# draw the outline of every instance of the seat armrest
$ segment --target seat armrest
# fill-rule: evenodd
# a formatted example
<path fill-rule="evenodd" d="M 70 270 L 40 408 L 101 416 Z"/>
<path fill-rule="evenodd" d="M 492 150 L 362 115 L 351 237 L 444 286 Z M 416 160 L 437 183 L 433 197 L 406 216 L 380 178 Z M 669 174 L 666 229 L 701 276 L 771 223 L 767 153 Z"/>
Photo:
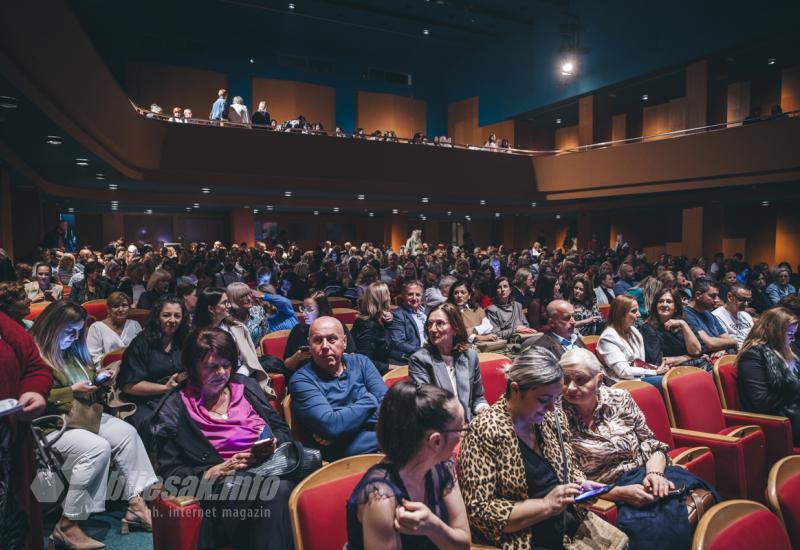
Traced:
<path fill-rule="evenodd" d="M 598 510 L 602 512 L 607 512 L 615 508 L 617 506 L 614 502 L 602 499 L 603 498 L 599 498 L 589 506 L 589 508 Z"/>
<path fill-rule="evenodd" d="M 712 451 L 708 446 L 699 446 L 688 449 L 671 458 L 673 465 L 678 466 L 685 467 L 685 465 L 702 455 Z"/>
<path fill-rule="evenodd" d="M 783 416 L 769 415 L 765 414 L 748 412 L 726 409 L 722 409 L 723 415 L 726 419 L 731 418 L 739 420 L 747 420 L 756 423 L 760 423 L 759 421 L 779 423 L 789 422 L 788 418 Z"/>
<path fill-rule="evenodd" d="M 732 437 L 741 438 L 746 436 L 752 433 L 759 432 L 763 432 L 762 427 L 755 425 L 742 425 L 731 431 L 726 434 Z"/>
<path fill-rule="evenodd" d="M 674 438 L 678 438 L 687 441 L 697 442 L 705 440 L 711 443 L 727 443 L 732 444 L 738 442 L 738 437 L 733 437 L 728 435 L 724 435 L 677 428 L 672 428 L 671 430 Z"/>

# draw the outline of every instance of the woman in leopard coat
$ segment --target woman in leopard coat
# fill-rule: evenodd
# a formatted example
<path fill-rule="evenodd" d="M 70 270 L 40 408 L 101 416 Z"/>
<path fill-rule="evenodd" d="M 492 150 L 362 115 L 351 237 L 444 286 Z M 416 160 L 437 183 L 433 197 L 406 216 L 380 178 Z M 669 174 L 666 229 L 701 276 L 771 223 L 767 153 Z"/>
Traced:
<path fill-rule="evenodd" d="M 489 409 L 474 419 L 462 444 L 458 458 L 460 483 L 473 533 L 476 537 L 504 549 L 559 548 L 579 549 L 586 548 L 620 549 L 627 547 L 627 537 L 619 530 L 573 503 L 575 495 L 600 485 L 586 479 L 582 471 L 576 466 L 570 442 L 567 421 L 559 405 L 563 375 L 556 358 L 547 350 L 533 348 L 518 357 L 506 371 L 507 383 L 506 393 Z"/>

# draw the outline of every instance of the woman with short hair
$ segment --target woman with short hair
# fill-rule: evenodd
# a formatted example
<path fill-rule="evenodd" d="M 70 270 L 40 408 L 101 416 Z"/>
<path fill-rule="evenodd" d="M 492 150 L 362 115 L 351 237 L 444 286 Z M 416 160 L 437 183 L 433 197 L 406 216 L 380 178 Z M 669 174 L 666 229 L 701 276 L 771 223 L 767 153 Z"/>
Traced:
<path fill-rule="evenodd" d="M 451 458 L 466 429 L 462 407 L 452 394 L 438 387 L 403 381 L 394 385 L 382 399 L 376 431 L 378 442 L 387 459 L 368 469 L 347 501 L 347 549 L 354 550 L 384 547 L 410 549 L 448 548 L 469 549 L 471 540 L 468 520 Z"/>
<path fill-rule="evenodd" d="M 575 504 L 575 496 L 601 485 L 588 480 L 576 462 L 569 435 L 567 419 L 559 405 L 563 383 L 563 373 L 554 355 L 546 350 L 534 347 L 519 355 L 505 371 L 507 381 L 505 394 L 485 412 L 474 419 L 462 443 L 458 457 L 460 482 L 472 531 L 481 537 L 481 542 L 504 548 L 538 548 L 549 549 L 574 548 L 621 549 L 627 547 L 627 537 L 613 526 Z"/>
<path fill-rule="evenodd" d="M 536 330 L 531 329 L 522 311 L 521 305 L 512 298 L 509 280 L 505 277 L 498 277 L 495 282 L 495 300 L 486 311 L 486 315 L 494 328 L 493 332 L 500 338 L 507 339 L 516 334 L 527 336 L 534 334 Z"/>
<path fill-rule="evenodd" d="M 121 348 L 127 347 L 136 336 L 142 331 L 142 326 L 136 321 L 127 318 L 130 311 L 130 298 L 122 292 L 116 291 L 109 295 L 106 301 L 108 313 L 107 317 L 101 321 L 96 322 L 88 329 L 87 344 L 93 364 L 99 368 L 103 356 L 109 352 Z"/>
<path fill-rule="evenodd" d="M 484 309 L 472 301 L 472 291 L 470 283 L 467 279 L 460 279 L 451 285 L 448 297 L 448 302 L 456 306 L 461 314 L 463 323 L 464 323 L 470 343 L 479 342 L 492 342 L 498 340 L 498 336 L 492 332 L 494 327 L 486 316 Z"/>
<path fill-rule="evenodd" d="M 0 282 L 0 312 L 4 313 L 21 325 L 27 330 L 32 326 L 33 322 L 24 319 L 29 315 L 31 302 L 23 285 L 17 282 Z"/>

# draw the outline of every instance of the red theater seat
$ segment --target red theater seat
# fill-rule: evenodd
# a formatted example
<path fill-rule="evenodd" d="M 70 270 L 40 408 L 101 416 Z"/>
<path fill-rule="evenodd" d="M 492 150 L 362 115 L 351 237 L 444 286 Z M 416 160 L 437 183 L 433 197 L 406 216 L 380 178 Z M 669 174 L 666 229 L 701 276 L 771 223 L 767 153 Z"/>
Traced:
<path fill-rule="evenodd" d="M 268 373 L 271 386 L 275 392 L 276 396 L 275 400 L 271 400 L 270 402 L 277 411 L 283 415 L 282 403 L 286 396 L 286 382 L 283 374 L 275 373 Z"/>
<path fill-rule="evenodd" d="M 351 300 L 347 298 L 341 297 L 328 297 L 327 299 L 329 304 L 331 308 L 344 308 L 348 309 L 352 308 L 353 304 Z"/>
<path fill-rule="evenodd" d="M 695 532 L 692 544 L 692 550 L 752 550 L 761 548 L 772 550 L 788 550 L 792 548 L 787 533 L 777 516 L 759 503 L 745 500 L 731 500 L 712 507 L 701 519 Z"/>
<path fill-rule="evenodd" d="M 150 310 L 134 308 L 129 310 L 128 319 L 137 321 L 140 325 L 144 328 L 150 316 Z"/>
<path fill-rule="evenodd" d="M 597 306 L 600 313 L 603 319 L 603 320 L 607 321 L 610 310 L 610 304 L 598 304 Z"/>
<path fill-rule="evenodd" d="M 101 367 L 107 367 L 116 361 L 120 361 L 122 358 L 127 347 L 123 347 L 108 352 L 102 356 L 101 361 Z"/>
<path fill-rule="evenodd" d="M 107 316 L 107 310 L 106 299 L 89 300 L 81 305 L 86 310 L 88 314 L 92 316 L 97 320 L 104 320 Z"/>
<path fill-rule="evenodd" d="M 268 333 L 260 339 L 260 344 L 263 354 L 272 356 L 283 360 L 284 353 L 290 331 L 288 329 Z"/>
<path fill-rule="evenodd" d="M 409 379 L 408 366 L 401 366 L 387 372 L 387 373 L 383 375 L 383 379 L 387 387 L 387 388 L 391 388 L 395 383 Z"/>
<path fill-rule="evenodd" d="M 670 427 L 667 412 L 660 392 L 650 384 L 635 380 L 617 382 L 613 387 L 624 389 L 629 392 L 645 416 L 648 427 L 652 430 L 657 439 L 667 444 L 670 448 L 669 455 L 675 465 L 684 467 L 713 486 L 716 486 L 716 473 L 714 457 L 708 445 L 700 446 L 681 446 L 681 435 L 673 434 L 674 430 Z M 696 438 L 701 438 L 703 434 L 696 433 Z M 698 440 L 693 445 L 701 444 Z"/>
<path fill-rule="evenodd" d="M 593 353 L 596 353 L 597 342 L 599 341 L 599 336 L 595 335 L 588 336 L 580 336 L 582 342 L 587 349 Z"/>
<path fill-rule="evenodd" d="M 800 456 L 789 456 L 780 460 L 771 468 L 767 485 L 767 498 L 769 507 L 782 521 L 788 533 L 793 548 L 800 548 Z"/>
<path fill-rule="evenodd" d="M 502 369 L 512 361 L 509 358 L 503 355 L 496 353 L 478 353 L 482 381 L 484 388 L 484 396 L 490 405 L 494 404 L 501 395 L 505 392 L 506 384 L 506 379 Z"/>
<path fill-rule="evenodd" d="M 341 549 L 347 541 L 346 514 L 346 501 L 366 470 L 384 458 L 379 454 L 369 454 L 350 457 L 339 460 L 325 466 L 299 483 L 290 496 L 289 505 L 295 550 L 320 550 Z"/>
<path fill-rule="evenodd" d="M 152 520 L 153 550 L 194 550 L 199 547 L 200 530 L 202 519 L 202 510 L 199 503 L 189 498 L 159 498 L 154 499 L 151 504 Z"/>
<path fill-rule="evenodd" d="M 354 324 L 358 314 L 358 311 L 349 307 L 340 308 L 336 307 L 338 308 L 333 308 L 333 316 L 338 319 L 345 324 Z"/>
<path fill-rule="evenodd" d="M 724 498 L 748 497 L 754 500 L 763 500 L 766 474 L 764 431 L 755 424 L 731 425 L 727 422 L 713 381 L 706 371 L 693 367 L 675 367 L 664 375 L 662 383 L 671 425 L 675 428 L 697 432 L 705 432 L 703 439 L 694 434 L 681 433 L 681 438 L 686 445 L 707 445 L 713 451 L 716 467 L 717 487 Z M 677 439 L 677 431 L 673 431 Z"/>
<path fill-rule="evenodd" d="M 718 359 L 714 365 L 714 376 L 719 396 L 728 425 L 753 424 L 760 426 L 764 431 L 766 442 L 766 454 L 767 464 L 771 464 L 790 454 L 800 454 L 800 449 L 793 448 L 793 440 L 791 422 L 786 417 L 746 412 L 741 411 L 738 389 L 738 374 L 735 355 L 727 355 Z"/>
<path fill-rule="evenodd" d="M 28 315 L 23 319 L 31 321 L 35 321 L 38 317 L 51 302 L 39 302 L 41 303 L 31 304 L 30 307 L 30 311 Z"/>

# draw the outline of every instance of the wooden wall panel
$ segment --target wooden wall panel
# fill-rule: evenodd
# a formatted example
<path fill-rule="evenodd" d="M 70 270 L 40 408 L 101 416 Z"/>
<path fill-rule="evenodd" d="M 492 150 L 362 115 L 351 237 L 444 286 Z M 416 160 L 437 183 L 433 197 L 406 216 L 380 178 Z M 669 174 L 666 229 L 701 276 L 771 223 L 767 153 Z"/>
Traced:
<path fill-rule="evenodd" d="M 690 258 L 697 258 L 701 256 L 703 251 L 703 207 L 696 207 L 694 208 L 684 208 L 682 219 L 682 251 L 684 255 Z"/>
<path fill-rule="evenodd" d="M 254 77 L 251 82 L 253 103 L 256 107 L 261 100 L 267 101 L 267 108 L 272 118 L 280 123 L 297 118 L 301 114 L 310 122 L 321 122 L 325 129 L 330 131 L 335 129 L 336 99 L 336 93 L 333 87 L 294 81 L 270 79 Z"/>
<path fill-rule="evenodd" d="M 708 99 L 708 71 L 709 73 L 708 61 L 703 60 L 688 65 L 686 71 L 686 97 L 687 101 L 686 116 L 686 128 L 693 128 L 705 126 L 707 123 Z"/>
<path fill-rule="evenodd" d="M 788 261 L 794 268 L 800 259 L 800 217 L 797 216 L 797 211 L 786 207 L 779 207 L 776 223 L 775 246 L 775 253 L 774 262 Z"/>
<path fill-rule="evenodd" d="M 499 142 L 504 138 L 508 139 L 513 148 L 515 144 L 515 123 L 512 119 L 481 127 L 478 126 L 479 114 L 478 97 L 472 97 L 448 105 L 448 135 L 453 138 L 453 143 L 476 145 L 483 146 L 491 132 L 496 133 Z"/>
<path fill-rule="evenodd" d="M 643 108 L 643 136 L 654 136 L 646 139 L 645 141 L 655 141 L 665 138 L 655 135 L 670 131 L 670 118 L 671 108 L 670 103 L 664 103 Z"/>
<path fill-rule="evenodd" d="M 626 114 L 623 113 L 612 116 L 612 141 L 622 140 L 626 139 Z M 615 145 L 621 145 L 620 143 Z"/>
<path fill-rule="evenodd" d="M 591 145 L 594 141 L 594 96 L 586 96 L 579 99 L 579 115 L 578 136 L 580 145 Z"/>
<path fill-rule="evenodd" d="M 742 120 L 748 116 L 750 112 L 750 85 L 749 81 L 743 81 L 729 84 L 727 98 L 727 122 Z"/>
<path fill-rule="evenodd" d="M 800 66 L 784 69 L 781 81 L 781 106 L 783 111 L 787 112 L 796 110 L 800 110 Z"/>
<path fill-rule="evenodd" d="M 746 238 L 722 238 L 722 251 L 726 259 L 727 258 L 732 258 L 734 254 L 739 253 L 743 254 L 745 258 L 749 261 L 746 248 Z"/>
<path fill-rule="evenodd" d="M 574 148 L 579 146 L 579 128 L 576 124 L 575 126 L 565 127 L 556 129 L 555 134 L 555 148 L 559 150 Z"/>
<path fill-rule="evenodd" d="M 384 132 L 388 130 L 394 130 L 399 138 L 412 138 L 416 132 L 426 132 L 427 124 L 427 104 L 424 100 L 393 94 L 359 91 L 357 95 L 356 120 L 356 126 L 364 129 L 367 135 L 378 129 Z"/>
<path fill-rule="evenodd" d="M 220 88 L 228 88 L 228 79 L 225 73 L 169 65 L 132 63 L 127 66 L 126 84 L 128 93 L 132 100 L 142 107 L 149 108 L 151 103 L 156 103 L 162 107 L 165 114 L 170 114 L 173 107 L 178 106 L 191 108 L 195 118 L 208 118 L 212 104 L 217 98 L 217 93 Z M 236 90 L 229 90 L 229 98 L 237 94 Z"/>

